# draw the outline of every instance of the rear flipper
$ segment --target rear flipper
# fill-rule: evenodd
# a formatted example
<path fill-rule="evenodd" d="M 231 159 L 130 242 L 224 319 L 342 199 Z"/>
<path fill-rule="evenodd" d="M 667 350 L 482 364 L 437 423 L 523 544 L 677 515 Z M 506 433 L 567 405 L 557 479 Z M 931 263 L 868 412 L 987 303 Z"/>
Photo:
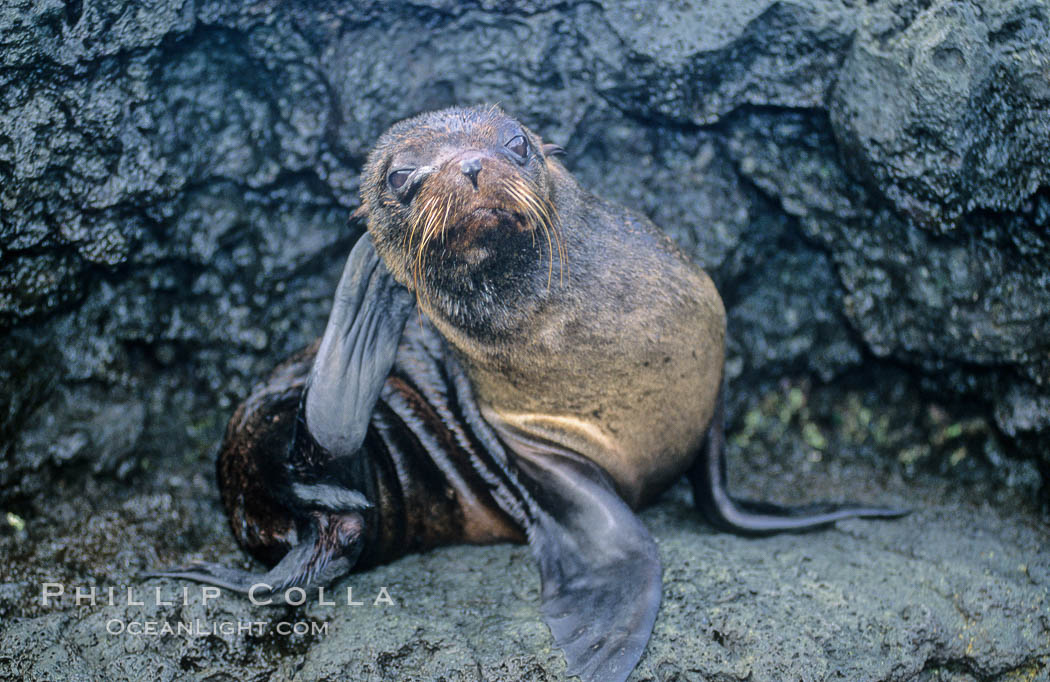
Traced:
<path fill-rule="evenodd" d="M 804 531 L 827 526 L 839 520 L 853 517 L 874 518 L 898 518 L 910 512 L 906 509 L 872 506 L 850 503 L 819 503 L 794 507 L 782 506 L 766 502 L 738 499 L 731 496 L 727 490 L 724 445 L 724 395 L 720 390 L 713 417 L 706 436 L 703 450 L 688 475 L 693 486 L 695 503 L 710 523 L 721 530 L 748 535 L 765 535 L 788 531 Z"/>
<path fill-rule="evenodd" d="M 360 453 L 378 395 L 392 367 L 406 320 L 414 304 L 414 297 L 388 274 L 367 234 L 358 241 L 348 259 L 335 294 L 332 312 L 307 376 L 308 353 L 277 369 L 267 384 L 253 393 L 232 418 L 219 460 L 219 485 L 237 540 L 256 555 L 277 562 L 269 572 L 257 574 L 207 563 L 145 574 L 149 577 L 185 578 L 226 588 L 261 596 L 291 586 L 325 585 L 350 571 L 361 552 L 365 525 L 363 514 L 372 504 L 357 488 L 368 484 L 370 461 Z"/>
<path fill-rule="evenodd" d="M 361 535 L 365 524 L 360 514 L 327 515 L 315 514 L 299 542 L 286 553 L 282 559 L 266 573 L 257 573 L 206 562 L 196 562 L 183 567 L 144 573 L 143 577 L 186 579 L 213 585 L 260 599 L 278 596 L 288 587 L 324 586 L 348 573 L 353 567 L 361 550 Z"/>

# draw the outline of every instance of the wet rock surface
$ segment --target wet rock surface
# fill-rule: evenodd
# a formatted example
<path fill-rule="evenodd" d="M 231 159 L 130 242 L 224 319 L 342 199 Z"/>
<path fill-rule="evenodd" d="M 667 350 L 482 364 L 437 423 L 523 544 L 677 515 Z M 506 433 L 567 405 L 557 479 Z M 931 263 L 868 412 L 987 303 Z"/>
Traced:
<path fill-rule="evenodd" d="M 942 458 L 912 454 L 906 467 L 886 460 L 886 449 L 921 450 L 931 432 L 933 447 L 953 450 L 994 436 L 971 422 L 958 434 L 935 406 L 918 410 L 902 375 L 888 394 L 864 388 L 815 388 L 804 383 L 783 386 L 762 396 L 730 443 L 732 486 L 747 495 L 783 501 L 848 497 L 912 506 L 913 514 L 894 523 L 852 520 L 817 533 L 750 539 L 713 532 L 699 520 L 683 483 L 641 516 L 657 540 L 664 566 L 664 603 L 650 644 L 632 680 L 740 679 L 981 680 L 1046 680 L 1050 656 L 1050 529 L 1004 480 L 996 482 L 987 465 L 968 456 L 950 478 L 928 466 Z M 143 570 L 197 557 L 245 566 L 245 558 L 217 520 L 222 513 L 209 477 L 158 473 L 135 490 L 112 483 L 84 487 L 79 501 L 63 500 L 0 539 L 0 550 L 10 560 L 0 596 L 0 679 L 205 679 L 564 680 L 565 665 L 539 615 L 539 578 L 525 546 L 449 547 L 350 576 L 333 586 L 322 605 L 314 594 L 303 607 L 257 606 L 228 594 L 206 601 L 199 586 L 135 577 Z M 63 583 L 64 594 L 42 605 L 45 582 Z M 158 634 L 182 624 L 190 633 Z M 134 635 L 122 631 L 129 627 L 159 633 Z"/>
<path fill-rule="evenodd" d="M 358 173 L 372 142 L 391 122 L 428 108 L 493 100 L 569 152 L 565 162 L 588 188 L 647 213 L 716 278 L 729 310 L 733 457 L 740 487 L 780 499 L 865 497 L 911 504 L 917 513 L 895 524 L 849 523 L 827 533 L 755 541 L 713 534 L 694 519 L 679 488 L 644 516 L 662 546 L 666 602 L 636 679 L 1046 679 L 1050 647 L 1045 483 L 1050 477 L 1050 11 L 1038 0 L 977 4 L 944 1 L 639 3 L 343 2 L 256 3 L 19 0 L 0 10 L 0 370 L 0 678 L 152 678 L 560 679 L 564 669 L 536 610 L 538 582 L 523 547 L 450 548 L 351 578 L 356 595 L 388 585 L 396 607 L 259 609 L 230 598 L 184 606 L 41 607 L 39 583 L 125 585 L 140 570 L 198 557 L 245 561 L 228 536 L 212 477 L 214 448 L 231 409 L 275 362 L 321 333 L 335 281 L 356 234 L 345 222 L 357 202 Z M 179 619 L 219 620 L 255 617 L 330 623 L 324 636 L 109 637 L 108 618 Z"/>

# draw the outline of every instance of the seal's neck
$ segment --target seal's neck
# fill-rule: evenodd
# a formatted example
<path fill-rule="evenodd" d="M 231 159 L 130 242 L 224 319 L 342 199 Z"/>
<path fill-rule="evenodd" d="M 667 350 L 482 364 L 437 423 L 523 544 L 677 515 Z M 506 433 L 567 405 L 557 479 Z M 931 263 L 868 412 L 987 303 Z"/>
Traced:
<path fill-rule="evenodd" d="M 418 304 L 443 330 L 448 338 L 463 338 L 482 345 L 495 344 L 512 338 L 524 328 L 550 294 L 547 282 L 550 267 L 547 252 L 540 253 L 529 237 L 514 236 L 482 247 L 487 253 L 480 264 L 464 264 L 451 258 L 446 262 L 435 265 L 417 291 Z"/>

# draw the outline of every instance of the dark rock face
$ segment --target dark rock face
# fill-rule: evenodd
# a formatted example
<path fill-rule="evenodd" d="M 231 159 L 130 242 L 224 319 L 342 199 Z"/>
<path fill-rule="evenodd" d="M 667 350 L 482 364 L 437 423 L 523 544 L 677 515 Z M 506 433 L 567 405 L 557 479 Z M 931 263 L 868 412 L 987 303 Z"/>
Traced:
<path fill-rule="evenodd" d="M 355 236 L 342 226 L 356 199 L 357 172 L 375 137 L 392 122 L 419 110 L 464 102 L 497 101 L 570 150 L 569 163 L 587 185 L 647 212 L 716 275 L 732 308 L 732 367 L 745 378 L 734 391 L 746 400 L 750 384 L 810 372 L 824 380 L 883 358 L 916 366 L 931 385 L 980 404 L 1030 456 L 1048 441 L 1050 390 L 1050 193 L 1050 86 L 1046 78 L 1050 24 L 1044 4 L 1032 0 L 984 10 L 958 3 L 880 3 L 862 10 L 830 3 L 699 3 L 693 9 L 535 5 L 512 12 L 454 3 L 346 8 L 335 2 L 266 7 L 228 4 L 25 3 L 0 19 L 4 46 L 0 116 L 0 174 L 3 184 L 0 320 L 12 342 L 3 356 L 5 462 L 0 489 L 10 504 L 25 505 L 76 457 L 68 440 L 98 445 L 112 427 L 136 438 L 91 457 L 91 471 L 120 475 L 190 422 L 212 424 L 174 442 L 191 449 L 209 447 L 222 414 L 268 366 L 318 332 L 338 262 Z M 107 394 L 95 410 L 91 391 Z M 78 413 L 61 412 L 72 399 Z"/>
<path fill-rule="evenodd" d="M 914 361 L 930 374 L 963 366 L 981 395 L 994 403 L 997 423 L 1007 435 L 1040 438 L 1046 453 L 1047 391 L 1050 386 L 1050 193 L 1050 136 L 1050 78 L 1047 73 L 1050 9 L 1043 2 L 1017 2 L 990 6 L 938 3 L 907 21 L 894 14 L 875 17 L 859 31 L 828 102 L 832 126 L 850 177 L 859 179 L 864 195 L 850 198 L 853 205 L 863 202 L 862 222 L 839 232 L 819 217 L 806 232 L 828 245 L 850 239 L 853 251 L 832 246 L 850 297 L 844 311 L 875 354 Z M 968 377 L 958 376 L 946 388 L 962 393 Z"/>
<path fill-rule="evenodd" d="M 345 223 L 357 200 L 358 173 L 375 138 L 394 121 L 439 106 L 495 101 L 569 152 L 565 163 L 594 191 L 647 213 L 715 276 L 730 311 L 730 386 L 740 458 L 777 413 L 801 443 L 786 463 L 813 461 L 850 423 L 866 435 L 857 445 L 870 465 L 956 481 L 991 480 L 993 499 L 1032 498 L 1050 475 L 1050 7 L 1041 0 L 969 3 L 956 0 L 635 2 L 601 3 L 417 0 L 413 2 L 18 0 L 0 6 L 0 391 L 0 508 L 29 520 L 0 538 L 19 560 L 0 579 L 3 598 L 30 594 L 41 562 L 61 562 L 58 546 L 80 537 L 74 520 L 110 508 L 108 525 L 131 534 L 142 565 L 87 554 L 62 570 L 67 579 L 121 579 L 156 562 L 156 550 L 175 562 L 207 541 L 224 547 L 211 474 L 213 448 L 234 405 L 273 364 L 320 333 L 341 263 L 357 235 Z M 943 679 L 937 665 L 978 678 L 1047 669 L 1045 596 L 1041 623 L 1012 638 L 1016 649 L 1044 647 L 1030 658 L 984 649 L 962 669 L 952 642 L 930 645 L 919 630 L 907 630 L 925 659 L 867 675 L 873 679 Z M 802 419 L 798 401 L 814 380 L 822 395 L 851 396 L 862 385 L 870 401 L 826 422 Z M 546 659 L 485 661 L 486 676 L 559 675 Z M 898 423 L 879 401 L 888 396 L 914 403 L 912 426 L 895 432 Z M 142 521 L 136 515 L 156 501 L 201 515 Z M 241 641 L 244 670 L 266 669 L 264 656 Z M 759 667 L 753 679 L 821 676 Z M 26 621 L 6 642 L 56 624 Z M 923 627 L 951 627 L 950 618 L 924 613 Z M 189 534 L 158 551 L 153 538 L 172 533 Z M 742 673 L 729 658 L 708 675 Z M 773 413 L 770 395 L 790 396 Z M 405 659 L 432 656 L 424 645 Z M 650 674 L 670 678 L 656 660 Z M 1046 585 L 1045 565 L 1031 584 Z"/>

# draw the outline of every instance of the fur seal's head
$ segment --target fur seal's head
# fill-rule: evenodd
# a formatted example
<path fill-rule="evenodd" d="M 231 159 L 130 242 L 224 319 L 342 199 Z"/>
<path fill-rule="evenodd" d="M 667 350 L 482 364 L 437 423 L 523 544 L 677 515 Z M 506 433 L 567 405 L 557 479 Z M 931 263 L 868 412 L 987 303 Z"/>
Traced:
<path fill-rule="evenodd" d="M 362 206 L 377 250 L 396 279 L 414 291 L 423 309 L 444 318 L 463 331 L 496 336 L 509 332 L 522 306 L 536 297 L 537 288 L 550 287 L 558 278 L 565 259 L 547 157 L 561 151 L 557 145 L 545 145 L 540 138 L 497 107 L 452 108 L 426 113 L 397 123 L 381 136 L 366 165 L 361 186 Z"/>

